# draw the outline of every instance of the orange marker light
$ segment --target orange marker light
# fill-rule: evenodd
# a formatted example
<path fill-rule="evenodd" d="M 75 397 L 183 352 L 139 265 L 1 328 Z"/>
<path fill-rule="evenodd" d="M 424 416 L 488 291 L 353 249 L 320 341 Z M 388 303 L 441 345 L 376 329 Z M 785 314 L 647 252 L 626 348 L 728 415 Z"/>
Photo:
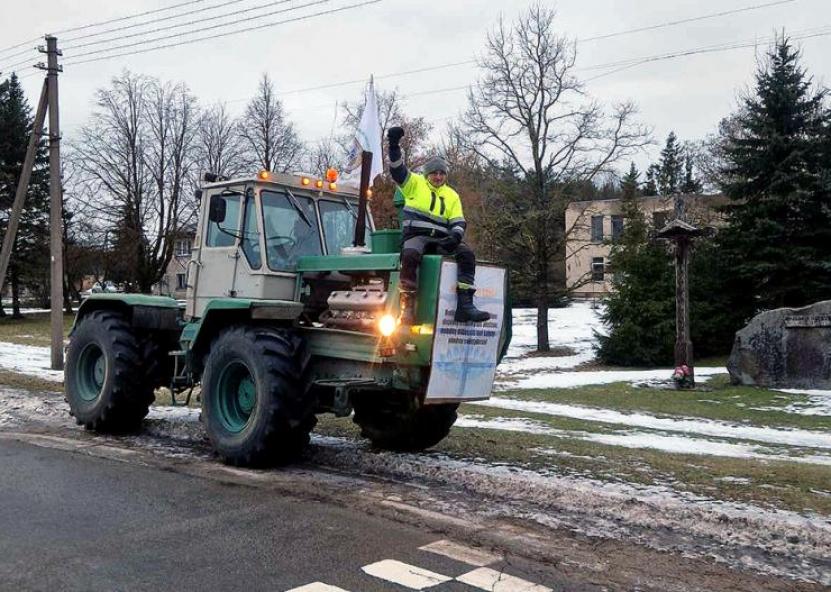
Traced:
<path fill-rule="evenodd" d="M 325 176 L 327 181 L 331 183 L 334 183 L 338 178 L 338 172 L 336 169 L 332 168 L 328 168 Z"/>
<path fill-rule="evenodd" d="M 308 186 L 310 183 L 310 179 L 306 177 L 302 177 L 301 182 L 302 185 L 304 186 Z"/>
<path fill-rule="evenodd" d="M 268 180 L 270 177 L 270 172 L 266 170 L 261 170 L 258 174 L 259 179 L 264 180 Z"/>
<path fill-rule="evenodd" d="M 333 182 L 330 182 L 329 184 L 329 188 L 331 191 L 335 191 L 337 188 L 337 184 Z"/>
<path fill-rule="evenodd" d="M 318 188 L 322 188 L 323 186 L 323 182 L 322 180 L 318 180 L 315 182 L 315 186 Z"/>
<path fill-rule="evenodd" d="M 373 194 L 371 189 L 367 189 L 366 192 L 366 196 L 368 199 L 372 198 L 372 196 Z"/>

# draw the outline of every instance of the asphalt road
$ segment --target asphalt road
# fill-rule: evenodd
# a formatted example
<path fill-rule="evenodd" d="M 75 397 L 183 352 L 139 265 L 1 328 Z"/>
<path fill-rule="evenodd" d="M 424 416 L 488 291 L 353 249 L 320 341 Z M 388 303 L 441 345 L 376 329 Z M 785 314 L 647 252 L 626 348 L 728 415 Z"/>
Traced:
<path fill-rule="evenodd" d="M 58 590 L 111 591 L 117 590 L 284 591 L 320 582 L 351 592 L 398 591 L 409 589 L 363 572 L 362 567 L 384 560 L 393 560 L 455 578 L 478 568 L 469 564 L 418 548 L 444 537 L 385 519 L 311 500 L 289 498 L 255 487 L 235 485 L 132 462 L 123 462 L 9 440 L 0 440 L 0 590 Z M 504 560 L 490 566 L 556 590 L 597 589 L 570 585 L 545 567 Z M 430 587 L 431 592 L 470 592 L 481 588 L 455 580 Z M 307 588 L 309 592 L 328 589 L 320 585 Z"/>

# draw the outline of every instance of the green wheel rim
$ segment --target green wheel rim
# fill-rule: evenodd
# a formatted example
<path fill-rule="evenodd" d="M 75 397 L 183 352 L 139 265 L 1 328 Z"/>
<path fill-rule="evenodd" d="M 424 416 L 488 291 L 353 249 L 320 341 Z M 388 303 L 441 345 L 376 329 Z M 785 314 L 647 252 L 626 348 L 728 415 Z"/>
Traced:
<path fill-rule="evenodd" d="M 106 359 L 102 350 L 96 343 L 89 343 L 82 351 L 79 357 L 78 364 L 78 370 L 76 382 L 76 389 L 81 399 L 86 402 L 93 402 L 99 397 L 106 379 Z"/>
<path fill-rule="evenodd" d="M 256 405 L 257 399 L 256 389 L 253 377 L 247 366 L 243 362 L 234 361 L 225 365 L 220 372 L 217 387 L 212 397 L 218 418 L 223 428 L 230 432 L 235 433 L 241 432 L 247 424 Z"/>

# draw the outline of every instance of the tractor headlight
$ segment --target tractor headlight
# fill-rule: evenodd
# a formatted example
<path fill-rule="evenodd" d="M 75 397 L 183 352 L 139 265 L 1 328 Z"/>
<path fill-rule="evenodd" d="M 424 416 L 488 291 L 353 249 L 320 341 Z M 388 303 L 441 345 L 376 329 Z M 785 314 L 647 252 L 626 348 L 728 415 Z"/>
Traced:
<path fill-rule="evenodd" d="M 379 330 L 382 336 L 387 337 L 391 336 L 395 331 L 397 327 L 397 319 L 393 315 L 389 314 L 384 314 L 379 320 L 378 324 Z"/>

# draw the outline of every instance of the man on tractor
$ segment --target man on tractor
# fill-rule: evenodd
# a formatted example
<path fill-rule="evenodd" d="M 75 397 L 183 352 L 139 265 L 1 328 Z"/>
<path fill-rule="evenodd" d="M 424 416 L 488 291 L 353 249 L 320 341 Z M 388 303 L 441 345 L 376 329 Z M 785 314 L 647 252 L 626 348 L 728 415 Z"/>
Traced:
<path fill-rule="evenodd" d="M 475 255 L 468 245 L 462 242 L 466 227 L 461 201 L 456 191 L 447 184 L 448 165 L 441 157 L 432 157 L 423 168 L 424 175 L 409 171 L 404 163 L 400 142 L 405 133 L 402 127 L 393 127 L 388 130 L 390 168 L 391 176 L 398 185 L 405 199 L 402 220 L 402 240 L 400 282 L 401 324 L 412 325 L 415 317 L 414 308 L 418 269 L 423 255 L 434 252 L 440 255 L 453 257 L 458 265 L 457 288 L 457 306 L 454 317 L 457 322 L 483 322 L 490 318 L 489 313 L 478 309 L 473 305 L 475 265 Z"/>

